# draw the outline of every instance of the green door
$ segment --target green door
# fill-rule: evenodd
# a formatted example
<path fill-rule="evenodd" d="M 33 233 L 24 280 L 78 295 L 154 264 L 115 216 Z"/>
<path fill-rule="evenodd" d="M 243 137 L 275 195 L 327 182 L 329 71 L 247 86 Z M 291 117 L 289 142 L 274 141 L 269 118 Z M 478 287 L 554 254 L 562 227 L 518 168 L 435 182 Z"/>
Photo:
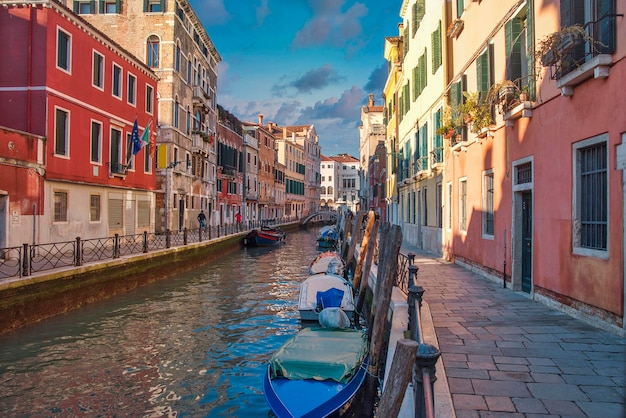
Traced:
<path fill-rule="evenodd" d="M 532 194 L 529 192 L 525 192 L 522 196 L 522 276 L 522 291 L 530 293 L 532 286 L 532 231 L 533 227 L 532 220 Z"/>

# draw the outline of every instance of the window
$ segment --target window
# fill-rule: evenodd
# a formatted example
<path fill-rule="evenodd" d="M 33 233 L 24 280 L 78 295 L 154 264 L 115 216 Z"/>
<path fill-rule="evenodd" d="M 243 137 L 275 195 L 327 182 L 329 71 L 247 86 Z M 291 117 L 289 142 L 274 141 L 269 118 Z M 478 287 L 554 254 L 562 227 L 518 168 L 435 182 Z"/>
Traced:
<path fill-rule="evenodd" d="M 483 208 L 482 212 L 483 222 L 483 235 L 494 236 L 494 176 L 492 171 L 484 172 L 483 179 Z"/>
<path fill-rule="evenodd" d="M 122 163 L 122 134 L 120 130 L 116 129 L 111 129 L 110 136 L 110 165 L 111 173 L 118 174 L 124 174 L 124 167 Z"/>
<path fill-rule="evenodd" d="M 56 108 L 55 111 L 55 134 L 54 151 L 55 155 L 69 156 L 69 114 L 67 111 Z"/>
<path fill-rule="evenodd" d="M 159 39 L 156 35 L 153 35 L 148 38 L 147 43 L 147 57 L 146 61 L 147 65 L 151 68 L 155 68 L 159 67 L 159 48 L 160 44 Z"/>
<path fill-rule="evenodd" d="M 452 224 L 452 183 L 448 183 L 447 186 L 446 206 L 447 218 L 447 228 L 451 230 Z"/>
<path fill-rule="evenodd" d="M 134 105 L 136 104 L 136 78 L 133 74 L 128 74 L 127 100 L 129 104 Z"/>
<path fill-rule="evenodd" d="M 110 14 L 117 14 L 121 12 L 121 0 L 101 0 L 101 13 Z"/>
<path fill-rule="evenodd" d="M 54 222 L 67 222 L 68 193 L 64 191 L 54 191 Z"/>
<path fill-rule="evenodd" d="M 97 163 L 101 162 L 101 157 L 102 135 L 102 126 L 99 122 L 93 121 L 91 123 L 91 153 L 90 151 L 91 158 L 91 162 L 97 162 Z"/>
<path fill-rule="evenodd" d="M 101 89 L 103 88 L 104 78 L 104 57 L 99 53 L 94 51 L 93 55 L 92 72 L 92 85 Z"/>
<path fill-rule="evenodd" d="M 95 3 L 91 1 L 74 1 L 74 4 L 73 11 L 78 14 L 91 14 L 95 13 Z"/>
<path fill-rule="evenodd" d="M 439 229 L 443 227 L 442 221 L 443 223 L 442 216 L 442 185 L 441 183 L 437 183 L 436 188 L 436 225 Z"/>
<path fill-rule="evenodd" d="M 456 0 L 457 10 L 457 18 L 460 18 L 462 15 L 464 11 L 464 0 Z"/>
<path fill-rule="evenodd" d="M 418 0 L 413 4 L 412 13 L 412 36 L 414 37 L 417 31 L 424 16 L 425 12 L 425 0 Z"/>
<path fill-rule="evenodd" d="M 71 69 L 70 65 L 71 61 L 71 36 L 67 33 L 58 28 L 57 33 L 57 67 L 64 70 L 69 72 Z"/>
<path fill-rule="evenodd" d="M 150 214 L 151 213 L 150 206 L 150 201 L 146 200 L 139 200 L 137 203 L 137 227 L 150 227 Z"/>
<path fill-rule="evenodd" d="M 144 0 L 144 12 L 155 13 L 164 12 L 165 10 L 165 0 Z"/>
<path fill-rule="evenodd" d="M 179 128 L 179 105 L 178 98 L 175 99 L 175 100 L 173 112 L 173 118 L 174 126 L 175 128 Z"/>
<path fill-rule="evenodd" d="M 534 63 L 528 59 L 527 50 L 527 21 L 524 8 L 523 13 L 511 19 L 505 23 L 505 43 L 506 65 L 506 79 L 516 82 L 520 89 L 529 86 L 528 90 L 532 91 L 528 83 L 533 79 L 528 77 L 529 69 L 532 73 Z"/>
<path fill-rule="evenodd" d="M 461 179 L 459 182 L 459 227 L 460 231 L 467 232 L 467 183 L 466 179 Z"/>
<path fill-rule="evenodd" d="M 146 89 L 146 112 L 150 114 L 154 113 L 153 112 L 153 98 L 154 96 L 153 87 L 147 84 Z"/>
<path fill-rule="evenodd" d="M 122 68 L 115 64 L 113 64 L 112 89 L 112 93 L 114 97 L 121 98 L 122 96 Z"/>
<path fill-rule="evenodd" d="M 192 61 L 191 56 L 190 56 L 187 61 L 187 76 L 186 80 L 188 84 L 191 84 L 192 82 Z"/>
<path fill-rule="evenodd" d="M 606 134 L 574 145 L 573 154 L 574 179 L 575 185 L 573 200 L 573 236 L 574 248 L 581 250 L 577 252 L 591 255 L 595 253 L 604 255 L 608 248 L 608 219 L 609 215 L 608 182 L 608 162 L 607 141 Z"/>
<path fill-rule="evenodd" d="M 151 173 L 152 171 L 152 163 L 151 148 L 151 144 L 147 144 L 149 145 L 144 146 L 144 173 Z"/>
<path fill-rule="evenodd" d="M 181 60 L 181 50 L 179 45 L 176 45 L 175 52 L 175 70 L 178 72 L 180 72 Z"/>
<path fill-rule="evenodd" d="M 90 221 L 92 222 L 96 222 L 100 221 L 101 205 L 100 195 L 95 194 L 97 195 L 90 195 Z"/>

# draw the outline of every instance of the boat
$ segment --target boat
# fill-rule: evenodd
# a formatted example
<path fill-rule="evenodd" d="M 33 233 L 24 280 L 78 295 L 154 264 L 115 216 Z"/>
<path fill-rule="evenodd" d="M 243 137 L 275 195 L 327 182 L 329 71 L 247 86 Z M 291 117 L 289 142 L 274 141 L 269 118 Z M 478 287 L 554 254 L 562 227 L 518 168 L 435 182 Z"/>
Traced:
<path fill-rule="evenodd" d="M 325 226 L 321 228 L 317 238 L 318 246 L 321 248 L 335 248 L 339 239 L 339 235 L 337 230 L 334 225 L 328 225 L 330 226 Z"/>
<path fill-rule="evenodd" d="M 271 357 L 263 381 L 264 395 L 271 409 L 278 418 L 289 417 L 325 417 L 348 407 L 363 384 L 368 366 L 368 343 L 367 336 L 363 331 L 350 328 L 344 329 L 315 327 L 303 329 L 290 339 Z"/>
<path fill-rule="evenodd" d="M 326 273 L 310 275 L 300 286 L 300 290 L 298 306 L 301 321 L 318 321 L 320 312 L 325 308 L 336 307 L 341 308 L 350 319 L 353 319 L 355 306 L 354 297 L 351 285 L 347 280 L 340 276 Z"/>
<path fill-rule="evenodd" d="M 278 228 L 264 226 L 264 227 L 251 230 L 242 240 L 243 246 L 253 247 L 277 245 L 285 241 L 286 234 L 284 231 Z"/>
<path fill-rule="evenodd" d="M 311 275 L 321 273 L 328 273 L 333 274 L 339 276 L 344 276 L 345 264 L 338 253 L 333 251 L 326 251 L 319 254 L 311 263 L 309 267 L 309 272 Z"/>

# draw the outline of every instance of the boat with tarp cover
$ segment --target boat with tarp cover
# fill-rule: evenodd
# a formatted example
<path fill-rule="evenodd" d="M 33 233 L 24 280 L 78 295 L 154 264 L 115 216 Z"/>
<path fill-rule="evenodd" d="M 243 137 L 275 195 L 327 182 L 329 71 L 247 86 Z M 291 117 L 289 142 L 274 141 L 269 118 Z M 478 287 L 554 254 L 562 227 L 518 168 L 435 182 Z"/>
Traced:
<path fill-rule="evenodd" d="M 335 248 L 337 244 L 339 239 L 339 235 L 337 230 L 334 225 L 329 225 L 321 228 L 317 238 L 319 248 Z"/>
<path fill-rule="evenodd" d="M 351 284 L 344 278 L 336 275 L 325 273 L 327 274 L 315 274 L 307 278 L 300 286 L 298 306 L 301 321 L 318 321 L 320 312 L 326 308 L 336 307 L 341 308 L 351 320 L 354 315 L 355 303 Z"/>
<path fill-rule="evenodd" d="M 303 329 L 285 343 L 271 358 L 263 382 L 263 388 L 266 400 L 278 418 L 289 417 L 325 417 L 349 405 L 364 381 L 368 365 L 368 353 L 369 347 L 366 333 L 360 330 L 350 328 L 344 329 L 315 327 Z"/>
<path fill-rule="evenodd" d="M 311 263 L 309 267 L 309 273 L 313 275 L 313 274 L 324 273 L 328 273 L 340 276 L 344 275 L 345 268 L 345 264 L 338 253 L 333 251 L 326 251 L 319 254 Z"/>

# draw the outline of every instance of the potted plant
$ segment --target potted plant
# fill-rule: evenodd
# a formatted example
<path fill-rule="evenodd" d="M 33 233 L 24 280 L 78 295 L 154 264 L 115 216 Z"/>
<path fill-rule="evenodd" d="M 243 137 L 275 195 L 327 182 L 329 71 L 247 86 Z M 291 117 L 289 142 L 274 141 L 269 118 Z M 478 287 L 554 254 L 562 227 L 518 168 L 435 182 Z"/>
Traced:
<path fill-rule="evenodd" d="M 493 122 L 491 112 L 491 105 L 486 96 L 483 99 L 478 92 L 464 92 L 463 94 L 465 98 L 464 102 L 460 107 L 460 111 L 466 124 L 470 124 L 470 131 L 474 133 L 479 133 L 484 129 L 489 127 Z"/>
<path fill-rule="evenodd" d="M 499 107 L 501 113 L 505 113 L 509 109 L 520 102 L 520 94 L 521 90 L 516 82 L 509 80 L 504 80 L 504 81 L 493 84 L 489 90 L 487 97 L 488 97 L 487 101 L 492 104 Z"/>
<path fill-rule="evenodd" d="M 554 65 L 563 59 L 564 56 L 583 41 L 591 41 L 592 44 L 596 42 L 590 37 L 582 26 L 577 24 L 577 25 L 566 26 L 561 29 L 546 36 L 538 42 L 535 52 L 535 58 L 542 66 L 546 67 Z"/>
<path fill-rule="evenodd" d="M 453 111 L 452 107 L 446 105 L 443 109 L 441 120 L 441 125 L 437 128 L 436 133 L 438 135 L 443 135 L 443 137 L 447 139 L 451 138 L 454 134 L 456 128 L 460 125 L 458 122 L 458 117 L 453 117 L 453 113 L 459 113 Z"/>

